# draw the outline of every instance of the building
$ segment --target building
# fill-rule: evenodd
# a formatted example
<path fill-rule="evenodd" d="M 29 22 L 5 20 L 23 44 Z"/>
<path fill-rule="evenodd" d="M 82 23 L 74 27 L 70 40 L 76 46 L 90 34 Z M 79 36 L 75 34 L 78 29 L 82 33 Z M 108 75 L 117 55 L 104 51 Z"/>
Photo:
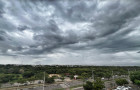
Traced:
<path fill-rule="evenodd" d="M 61 77 L 61 75 L 57 74 L 49 74 L 49 77 L 54 77 L 52 76 L 57 77 Z"/>

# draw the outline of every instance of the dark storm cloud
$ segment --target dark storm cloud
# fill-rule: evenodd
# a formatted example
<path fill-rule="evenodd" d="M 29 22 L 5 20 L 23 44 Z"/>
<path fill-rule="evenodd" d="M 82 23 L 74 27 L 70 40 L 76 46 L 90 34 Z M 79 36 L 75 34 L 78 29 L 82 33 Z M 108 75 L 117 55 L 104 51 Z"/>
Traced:
<path fill-rule="evenodd" d="M 29 29 L 29 27 L 24 25 L 19 25 L 17 29 L 21 31 L 28 29 Z"/>
<path fill-rule="evenodd" d="M 139 33 L 140 33 L 139 29 L 140 29 L 139 25 L 140 21 L 140 0 L 113 0 L 115 1 L 107 0 L 87 0 L 89 1 L 81 0 L 65 0 L 67 1 L 59 0 L 26 0 L 28 1 L 22 0 L 15 0 L 11 1 L 5 0 L 1 0 L 0 3 L 0 54 L 9 56 L 10 55 L 38 55 L 49 54 L 51 53 L 56 54 L 58 49 L 64 49 L 65 51 L 70 50 L 69 52 L 78 51 L 84 52 L 85 51 L 92 50 L 96 49 L 100 51 L 100 53 L 109 53 L 113 54 L 121 52 L 130 51 L 136 51 L 140 49 L 140 42 L 139 37 L 140 37 Z"/>
<path fill-rule="evenodd" d="M 1 35 L 0 37 L 0 41 L 4 41 L 4 39 Z"/>
<path fill-rule="evenodd" d="M 0 19 L 2 16 L 3 12 L 1 10 L 0 13 Z"/>
<path fill-rule="evenodd" d="M 140 2 L 137 1 L 137 3 L 135 2 L 128 2 L 130 1 L 122 3 L 120 3 L 122 2 L 118 0 L 114 2 L 110 2 L 107 7 L 106 7 L 103 9 L 100 10 L 104 12 L 103 14 L 99 14 L 99 17 L 98 15 L 96 19 L 95 17 L 95 24 L 94 22 L 93 27 L 97 28 L 95 29 L 101 31 L 100 34 L 100 36 L 104 37 L 104 36 L 112 34 L 120 30 L 127 21 L 132 19 L 138 16 L 140 12 L 137 11 L 140 9 L 139 3 L 140 5 Z M 134 5 L 131 5 L 132 4 Z M 129 6 L 131 7 L 128 7 Z"/>
<path fill-rule="evenodd" d="M 3 7 L 5 6 L 3 4 L 0 0 L 0 18 L 2 18 L 2 14 L 4 13 Z"/>
<path fill-rule="evenodd" d="M 4 41 L 6 39 L 4 38 L 6 33 L 4 32 L 6 31 L 1 30 L 0 33 L 0 41 Z"/>

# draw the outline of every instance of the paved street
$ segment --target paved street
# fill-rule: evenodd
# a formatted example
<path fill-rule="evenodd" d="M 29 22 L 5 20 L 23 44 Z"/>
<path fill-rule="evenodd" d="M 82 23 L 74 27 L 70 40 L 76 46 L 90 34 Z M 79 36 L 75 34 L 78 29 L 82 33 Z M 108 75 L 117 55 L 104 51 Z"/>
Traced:
<path fill-rule="evenodd" d="M 62 89 L 64 89 L 62 88 L 67 89 L 74 86 L 78 86 L 84 84 L 82 83 L 84 82 L 75 80 L 73 81 L 60 83 L 54 84 L 45 85 L 45 90 L 51 90 Z M 43 90 L 43 88 L 41 84 L 37 85 L 23 86 L 18 87 L 8 88 L 0 89 L 1 90 Z M 78 87 L 73 90 L 83 90 L 82 87 Z"/>

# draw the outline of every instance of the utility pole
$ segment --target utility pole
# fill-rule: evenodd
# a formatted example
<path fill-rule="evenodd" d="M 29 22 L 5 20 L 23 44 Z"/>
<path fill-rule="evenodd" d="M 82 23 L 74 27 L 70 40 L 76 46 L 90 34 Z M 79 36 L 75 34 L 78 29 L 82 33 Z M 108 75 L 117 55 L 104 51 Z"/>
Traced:
<path fill-rule="evenodd" d="M 130 75 L 129 69 L 128 68 L 128 78 Z"/>
<path fill-rule="evenodd" d="M 43 89 L 44 90 L 45 86 L 45 71 L 44 73 L 44 78 Z"/>
<path fill-rule="evenodd" d="M 130 72 L 128 68 L 128 81 L 131 82 L 130 79 Z"/>
<path fill-rule="evenodd" d="M 112 82 L 113 86 L 114 87 L 115 87 L 114 78 L 114 74 L 112 69 L 112 74 L 113 84 Z"/>
<path fill-rule="evenodd" d="M 92 78 L 94 82 L 94 78 L 93 69 L 92 71 Z"/>
<path fill-rule="evenodd" d="M 112 77 L 114 81 L 114 75 L 112 70 Z"/>

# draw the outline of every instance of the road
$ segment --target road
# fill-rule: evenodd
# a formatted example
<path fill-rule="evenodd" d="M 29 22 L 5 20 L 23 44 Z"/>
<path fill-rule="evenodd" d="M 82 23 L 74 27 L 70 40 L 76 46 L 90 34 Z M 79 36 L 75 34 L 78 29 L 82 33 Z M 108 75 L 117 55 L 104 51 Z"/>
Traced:
<path fill-rule="evenodd" d="M 74 80 L 75 81 L 66 82 L 51 84 L 45 85 L 45 90 L 50 90 L 61 89 L 65 88 L 64 89 L 76 86 L 77 86 L 81 87 L 78 85 L 82 85 L 84 83 L 82 81 Z M 41 84 L 37 84 L 39 85 L 32 85 L 24 86 L 16 87 L 6 88 L 0 89 L 1 90 L 42 90 L 43 89 L 42 86 L 44 85 Z M 77 88 L 73 88 L 76 90 L 82 90 L 82 89 L 75 87 Z"/>

